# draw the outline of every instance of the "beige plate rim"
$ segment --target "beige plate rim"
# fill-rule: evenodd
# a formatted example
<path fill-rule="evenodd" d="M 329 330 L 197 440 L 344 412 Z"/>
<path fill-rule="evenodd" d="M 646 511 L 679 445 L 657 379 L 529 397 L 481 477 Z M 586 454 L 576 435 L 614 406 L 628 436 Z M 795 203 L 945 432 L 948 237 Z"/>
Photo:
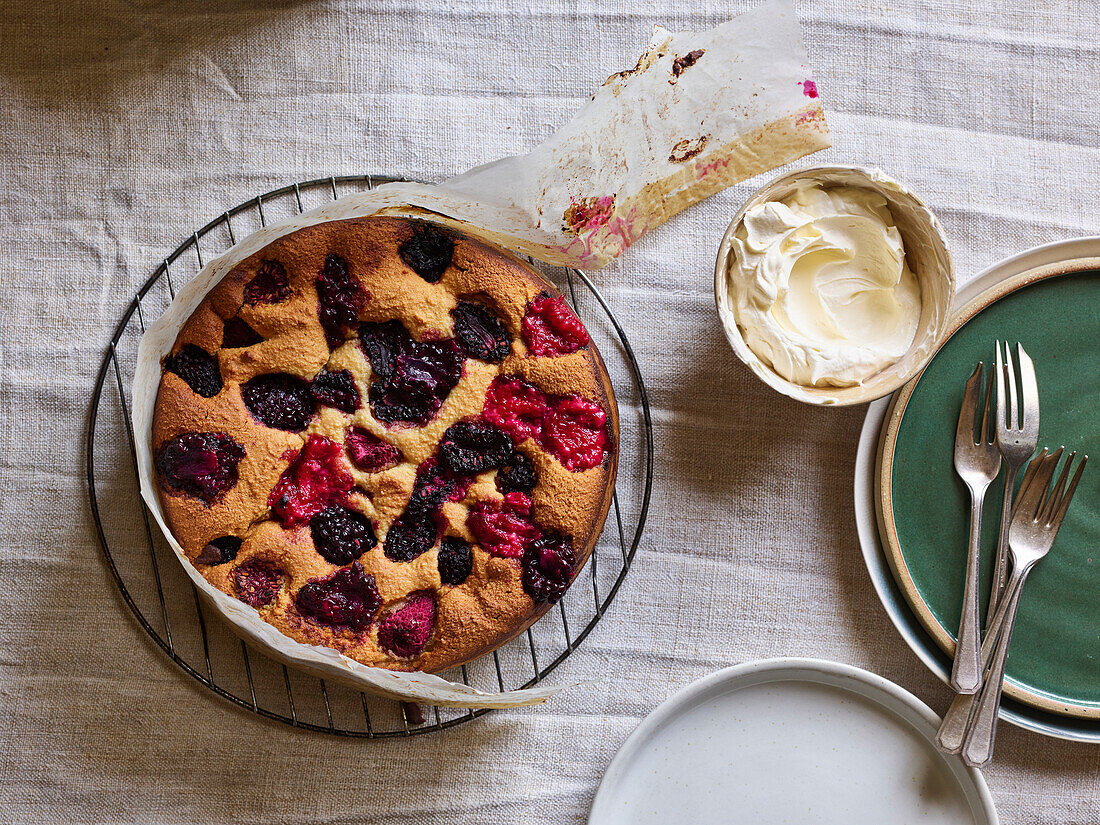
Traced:
<path fill-rule="evenodd" d="M 905 408 L 923 374 L 923 369 L 894 395 L 886 412 L 877 450 L 875 481 L 875 508 L 879 531 L 893 576 L 923 627 L 949 656 L 954 654 L 955 641 L 937 620 L 920 594 L 910 573 L 901 550 L 894 521 L 892 501 L 892 481 L 893 453 Z M 1032 268 L 1009 278 L 991 287 L 965 305 L 953 316 L 940 346 L 980 311 L 1004 297 L 1024 287 L 1052 278 L 1092 269 L 1100 269 L 1100 257 L 1083 257 Z M 1005 693 L 1014 699 L 1035 707 L 1058 714 L 1086 718 L 1100 718 L 1100 707 L 1066 703 L 1028 689 L 1011 679 L 1005 679 Z"/>

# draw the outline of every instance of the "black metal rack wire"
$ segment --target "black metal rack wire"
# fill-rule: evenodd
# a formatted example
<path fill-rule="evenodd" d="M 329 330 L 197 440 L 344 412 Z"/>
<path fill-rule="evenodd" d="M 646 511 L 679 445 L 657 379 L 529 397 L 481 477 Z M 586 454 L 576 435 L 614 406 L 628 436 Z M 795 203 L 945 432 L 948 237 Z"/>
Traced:
<path fill-rule="evenodd" d="M 128 391 L 140 338 L 150 320 L 163 311 L 181 286 L 197 274 L 213 254 L 221 254 L 254 229 L 266 225 L 271 214 L 287 217 L 345 194 L 364 191 L 394 178 L 365 175 L 316 179 L 276 189 L 230 209 L 196 231 L 157 267 L 125 310 L 106 349 L 93 392 L 87 431 L 86 468 L 90 504 L 104 557 L 124 601 L 145 633 L 181 670 L 214 693 L 244 710 L 303 729 L 361 738 L 405 736 L 453 727 L 488 711 L 431 707 L 425 716 L 416 706 L 378 697 L 287 668 L 241 640 L 221 621 L 208 622 L 199 594 L 152 523 L 138 493 L 137 462 Z M 602 295 L 584 273 L 533 263 L 567 294 L 605 358 L 620 407 L 620 461 L 609 521 L 588 565 L 588 576 L 580 576 L 557 606 L 526 632 L 496 651 L 441 676 L 490 691 L 523 688 L 539 683 L 581 644 L 603 616 L 625 578 L 640 543 L 648 511 L 652 481 L 653 439 L 649 402 L 638 364 L 625 334 Z"/>

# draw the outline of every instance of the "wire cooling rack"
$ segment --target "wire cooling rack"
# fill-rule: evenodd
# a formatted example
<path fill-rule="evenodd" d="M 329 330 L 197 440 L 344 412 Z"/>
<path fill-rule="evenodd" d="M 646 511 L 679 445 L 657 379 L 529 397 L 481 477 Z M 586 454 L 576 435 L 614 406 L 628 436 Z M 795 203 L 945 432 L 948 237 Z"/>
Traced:
<path fill-rule="evenodd" d="M 210 623 L 195 587 L 152 522 L 139 496 L 128 390 L 142 333 L 204 264 L 258 228 L 347 194 L 364 191 L 394 178 L 378 176 L 347 176 L 317 179 L 280 188 L 230 209 L 191 235 L 159 265 L 127 307 L 106 350 L 93 391 L 87 434 L 87 481 L 90 503 L 104 556 L 125 603 L 148 636 L 186 674 L 222 698 L 247 711 L 303 729 L 351 737 L 376 738 L 413 735 L 452 727 L 489 711 L 418 706 L 378 697 L 286 667 L 239 639 L 218 617 Z M 567 295 L 605 358 L 620 408 L 620 451 L 618 477 L 607 526 L 584 572 L 557 606 L 526 632 L 491 654 L 440 675 L 485 690 L 509 690 L 536 685 L 578 647 L 603 616 L 629 570 L 642 535 L 650 500 L 653 442 L 649 403 L 639 367 L 625 334 L 602 295 L 583 272 L 533 263 Z"/>

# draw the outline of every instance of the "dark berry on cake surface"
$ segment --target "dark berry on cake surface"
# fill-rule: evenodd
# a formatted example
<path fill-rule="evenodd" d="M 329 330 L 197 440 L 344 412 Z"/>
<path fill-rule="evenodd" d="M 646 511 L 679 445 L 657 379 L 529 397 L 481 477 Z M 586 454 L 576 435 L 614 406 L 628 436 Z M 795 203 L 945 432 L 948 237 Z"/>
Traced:
<path fill-rule="evenodd" d="M 402 460 L 402 455 L 397 447 L 386 442 L 366 429 L 354 427 L 347 434 L 345 440 L 345 449 L 353 465 L 364 472 L 373 473 L 395 466 Z"/>
<path fill-rule="evenodd" d="M 469 357 L 490 363 L 498 363 L 506 357 L 511 349 L 511 339 L 502 321 L 486 306 L 461 300 L 451 312 L 454 325 L 454 335 L 459 344 Z"/>
<path fill-rule="evenodd" d="M 408 331 L 400 321 L 393 320 L 385 322 L 367 322 L 360 325 L 358 331 L 360 344 L 371 366 L 373 380 L 385 382 L 392 376 L 397 356 L 413 347 L 414 342 Z"/>
<path fill-rule="evenodd" d="M 336 347 L 358 323 L 360 313 L 370 297 L 356 276 L 351 272 L 347 260 L 336 254 L 328 254 L 316 281 L 318 297 L 318 315 L 330 347 Z"/>
<path fill-rule="evenodd" d="M 344 369 L 337 371 L 323 370 L 315 376 L 310 386 L 311 392 L 315 400 L 320 404 L 334 408 L 349 414 L 354 413 L 361 405 L 360 394 L 350 370 Z"/>
<path fill-rule="evenodd" d="M 437 283 L 442 277 L 453 258 L 454 242 L 450 235 L 438 228 L 425 224 L 418 224 L 413 236 L 399 246 L 399 253 L 403 261 L 424 280 L 430 283 Z"/>
<path fill-rule="evenodd" d="M 413 491 L 405 511 L 419 514 L 432 514 L 441 506 L 444 501 L 452 499 L 452 495 L 461 485 L 461 480 L 447 477 L 442 467 L 433 458 L 419 465 Z"/>
<path fill-rule="evenodd" d="M 530 352 L 537 356 L 558 356 L 573 353 L 589 343 L 589 336 L 584 326 L 567 304 L 563 296 L 553 297 L 544 292 L 531 302 L 521 323 L 522 336 Z"/>
<path fill-rule="evenodd" d="M 360 343 L 371 365 L 372 372 L 369 398 L 372 412 L 378 420 L 388 424 L 399 423 L 423 425 L 433 417 L 462 375 L 465 356 L 453 339 L 415 341 L 398 320 L 381 323 L 365 323 L 359 326 Z"/>
<path fill-rule="evenodd" d="M 242 399 L 251 416 L 265 426 L 290 432 L 299 432 L 306 428 L 315 413 L 315 404 L 308 382 L 299 377 L 284 373 L 271 373 L 257 376 L 240 386 Z"/>
<path fill-rule="evenodd" d="M 456 423 L 446 430 L 440 443 L 440 462 L 445 469 L 455 474 L 473 475 L 503 466 L 509 462 L 514 452 L 515 446 L 511 437 L 501 429 L 484 422 L 466 421 Z"/>
<path fill-rule="evenodd" d="M 310 435 L 305 445 L 295 454 L 270 493 L 268 503 L 284 527 L 293 527 L 307 522 L 331 504 L 343 502 L 354 483 L 353 478 L 342 462 L 343 450 L 339 444 L 322 436 Z"/>
<path fill-rule="evenodd" d="M 522 581 L 524 589 L 536 603 L 555 603 L 563 596 L 571 582 L 576 561 L 576 553 L 569 538 L 557 533 L 547 533 L 529 543 L 523 553 L 521 564 L 522 568 Z"/>
<path fill-rule="evenodd" d="M 239 316 L 235 316 L 224 323 L 222 347 L 231 349 L 248 347 L 264 341 L 263 337 Z"/>
<path fill-rule="evenodd" d="M 379 620 L 378 633 L 378 642 L 383 649 L 399 658 L 411 658 L 420 654 L 430 639 L 435 625 L 437 607 L 434 595 L 426 590 L 410 594 L 400 606 L 388 612 Z"/>
<path fill-rule="evenodd" d="M 188 432 L 175 437 L 164 444 L 158 451 L 155 464 L 162 485 L 170 490 L 198 498 L 208 505 L 217 501 L 238 482 L 238 464 L 246 455 L 245 448 L 226 433 L 218 432 Z"/>
<path fill-rule="evenodd" d="M 348 564 L 376 545 L 377 541 L 372 525 L 365 515 L 340 505 L 331 505 L 310 518 L 309 525 L 315 548 L 320 555 L 331 563 L 340 566 Z"/>
<path fill-rule="evenodd" d="M 283 264 L 274 260 L 263 260 L 256 274 L 244 289 L 244 302 L 252 307 L 261 304 L 271 304 L 285 301 L 291 294 L 288 274 Z"/>
<path fill-rule="evenodd" d="M 223 386 L 223 382 L 217 358 L 195 344 L 186 344 L 177 352 L 166 359 L 165 368 L 179 377 L 197 394 L 205 398 L 212 398 L 220 392 Z"/>
<path fill-rule="evenodd" d="M 405 562 L 415 559 L 435 546 L 440 532 L 438 521 L 439 509 L 461 486 L 457 480 L 445 478 L 439 465 L 430 459 L 419 467 L 413 490 L 404 511 L 392 524 L 383 542 L 384 555 L 391 560 Z"/>
<path fill-rule="evenodd" d="M 406 513 L 392 523 L 386 535 L 383 545 L 384 555 L 392 561 L 403 562 L 412 561 L 433 547 L 438 537 L 439 527 L 430 516 L 412 516 Z"/>
<path fill-rule="evenodd" d="M 382 601 L 373 575 L 366 573 L 361 563 L 355 560 L 350 566 L 338 570 L 326 577 L 309 581 L 300 588 L 295 598 L 295 603 L 300 614 L 316 623 L 337 629 L 349 629 L 360 633 L 370 627 Z"/>
<path fill-rule="evenodd" d="M 238 599 L 255 608 L 259 608 L 271 604 L 283 586 L 284 572 L 270 562 L 262 559 L 251 559 L 232 571 Z"/>
<path fill-rule="evenodd" d="M 221 536 L 210 541 L 195 559 L 198 564 L 217 565 L 226 563 L 235 559 L 243 542 L 241 538 L 233 536 Z"/>
<path fill-rule="evenodd" d="M 372 412 L 378 420 L 388 424 L 401 423 L 423 425 L 433 418 L 462 375 L 464 357 L 452 339 L 438 341 L 420 342 L 397 356 L 389 381 L 372 381 L 369 394 Z"/>
<path fill-rule="evenodd" d="M 438 555 L 437 564 L 441 580 L 444 585 L 456 586 L 463 584 L 472 571 L 473 557 L 471 545 L 463 539 L 455 537 L 444 537 Z"/>
<path fill-rule="evenodd" d="M 515 492 L 529 493 L 537 486 L 538 474 L 531 460 L 523 452 L 516 451 L 505 465 L 498 470 L 496 477 L 496 484 L 499 491 L 504 494 Z"/>

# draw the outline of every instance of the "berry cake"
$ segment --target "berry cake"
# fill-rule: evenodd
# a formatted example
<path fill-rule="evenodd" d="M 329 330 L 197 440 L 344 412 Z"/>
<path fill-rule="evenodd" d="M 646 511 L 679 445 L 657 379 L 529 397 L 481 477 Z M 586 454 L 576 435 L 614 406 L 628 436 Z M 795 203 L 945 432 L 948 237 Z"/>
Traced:
<path fill-rule="evenodd" d="M 617 466 L 618 414 L 605 367 L 587 332 L 559 294 L 533 269 L 510 255 L 433 223 L 373 217 L 324 222 L 292 232 L 238 263 L 208 294 L 183 327 L 164 363 L 153 418 L 153 456 L 158 488 L 170 528 L 190 561 L 213 586 L 255 608 L 266 622 L 297 642 L 331 647 L 368 666 L 437 672 L 488 652 L 525 629 L 562 596 L 592 552 L 608 510 Z"/>

